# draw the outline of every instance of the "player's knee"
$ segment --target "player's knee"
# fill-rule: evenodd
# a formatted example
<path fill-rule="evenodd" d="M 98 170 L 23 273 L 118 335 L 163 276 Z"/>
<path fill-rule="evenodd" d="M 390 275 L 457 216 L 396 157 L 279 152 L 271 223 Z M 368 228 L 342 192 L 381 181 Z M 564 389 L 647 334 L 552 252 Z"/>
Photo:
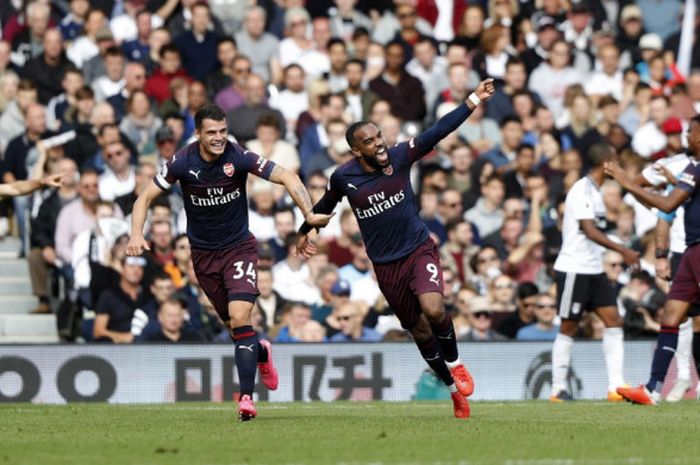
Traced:
<path fill-rule="evenodd" d="M 445 311 L 443 303 L 441 298 L 425 298 L 420 300 L 422 310 L 429 322 L 433 324 L 437 324 L 442 321 L 445 315 Z"/>
<path fill-rule="evenodd" d="M 420 318 L 417 324 L 410 329 L 410 333 L 416 342 L 424 342 L 429 340 L 432 336 L 432 331 L 430 326 L 428 322 L 425 318 Z"/>
<path fill-rule="evenodd" d="M 560 326 L 560 333 L 570 337 L 575 337 L 578 332 L 578 322 L 571 320 L 563 320 Z"/>

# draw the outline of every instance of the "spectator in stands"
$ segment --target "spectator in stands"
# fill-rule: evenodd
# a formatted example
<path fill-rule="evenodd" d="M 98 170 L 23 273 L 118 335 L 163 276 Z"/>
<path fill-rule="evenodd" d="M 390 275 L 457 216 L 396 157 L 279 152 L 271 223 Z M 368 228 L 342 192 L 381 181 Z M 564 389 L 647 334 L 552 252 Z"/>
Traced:
<path fill-rule="evenodd" d="M 273 289 L 273 275 L 272 270 L 268 267 L 258 267 L 258 274 L 257 283 L 260 294 L 256 300 L 256 304 L 260 309 L 265 317 L 266 325 L 271 328 L 280 323 L 283 311 L 288 302 L 278 292 Z"/>
<path fill-rule="evenodd" d="M 112 46 L 106 50 L 103 56 L 105 71 L 105 75 L 96 78 L 92 83 L 92 87 L 95 93 L 95 98 L 97 102 L 105 101 L 107 98 L 119 93 L 123 89 L 125 82 L 123 78 L 125 62 L 123 51 L 118 46 Z"/>
<path fill-rule="evenodd" d="M 492 233 L 500 228 L 503 222 L 503 213 L 500 207 L 505 195 L 505 187 L 501 178 L 496 175 L 492 175 L 485 180 L 481 188 L 482 197 L 478 199 L 476 205 L 465 212 L 464 219 L 474 225 L 477 229 L 480 237 L 485 237 Z"/>
<path fill-rule="evenodd" d="M 506 338 L 492 329 L 492 315 L 489 309 L 488 304 L 484 298 L 475 298 L 470 303 L 470 317 L 469 330 L 458 339 L 461 341 L 475 342 L 484 341 L 498 341 Z"/>
<path fill-rule="evenodd" d="M 560 22 L 554 17 L 544 14 L 538 17 L 533 23 L 535 27 L 537 41 L 521 54 L 521 58 L 526 68 L 527 76 L 542 63 L 548 59 L 550 54 L 553 43 L 562 36 L 556 26 Z"/>
<path fill-rule="evenodd" d="M 146 80 L 145 89 L 148 95 L 154 98 L 160 104 L 172 97 L 170 86 L 171 81 L 176 78 L 182 78 L 190 82 L 191 80 L 184 68 L 182 68 L 182 63 L 180 51 L 176 46 L 172 44 L 162 46 L 159 53 L 160 59 L 160 67 Z"/>
<path fill-rule="evenodd" d="M 233 134 L 239 142 L 244 144 L 248 141 L 254 139 L 257 121 L 264 115 L 270 114 L 277 118 L 279 131 L 283 135 L 286 127 L 284 117 L 278 110 L 272 108 L 266 103 L 265 84 L 262 78 L 257 75 L 251 74 L 245 81 L 244 93 L 245 101 L 242 105 L 227 113 L 227 120 L 229 128 L 229 133 Z"/>
<path fill-rule="evenodd" d="M 159 16 L 154 18 L 148 10 L 143 9 L 135 13 L 133 21 L 130 16 L 125 15 L 122 17 L 128 17 L 129 25 L 132 31 L 128 31 L 128 35 L 134 35 L 123 41 L 122 45 L 125 55 L 130 62 L 135 62 L 140 63 L 145 66 L 149 65 L 150 52 L 150 47 L 149 38 L 153 31 L 152 23 L 159 22 Z M 116 28 L 112 27 L 113 31 Z M 111 25 L 113 27 L 114 21 Z"/>
<path fill-rule="evenodd" d="M 170 275 L 163 272 L 154 275 L 149 288 L 151 296 L 140 308 L 135 311 L 131 324 L 131 331 L 135 336 L 135 341 L 144 341 L 157 334 L 160 330 L 160 323 L 158 317 L 158 313 L 159 309 L 163 303 L 175 295 L 176 288 Z"/>
<path fill-rule="evenodd" d="M 107 100 L 113 107 L 115 111 L 115 116 L 118 121 L 121 121 L 128 111 L 128 100 L 135 92 L 144 90 L 146 79 L 146 72 L 144 66 L 138 62 L 128 62 L 124 68 L 124 86 L 119 92 L 107 98 Z"/>
<path fill-rule="evenodd" d="M 564 93 L 567 87 L 574 84 L 579 84 L 583 82 L 583 78 L 579 71 L 574 68 L 570 65 L 571 59 L 571 47 L 564 39 L 557 39 L 553 44 L 548 61 L 542 63 L 530 74 L 529 85 L 529 89 L 535 92 L 541 97 L 542 101 L 552 112 L 556 120 L 560 117 L 564 110 L 564 103 L 563 99 Z"/>
<path fill-rule="evenodd" d="M 348 126 L 342 119 L 331 119 L 326 126 L 326 130 L 328 141 L 328 145 L 310 156 L 303 165 L 302 170 L 302 174 L 306 177 L 312 173 L 319 171 L 324 172 L 342 164 L 350 158 L 350 147 L 346 141 L 345 136 Z"/>
<path fill-rule="evenodd" d="M 121 141 L 117 140 L 105 146 L 104 154 L 106 165 L 105 171 L 100 175 L 99 184 L 99 193 L 102 200 L 112 201 L 117 197 L 131 193 L 135 187 L 135 168 L 129 162 L 130 153 Z"/>
<path fill-rule="evenodd" d="M 220 35 L 209 30 L 212 25 L 210 5 L 203 2 L 196 2 L 191 8 L 191 29 L 186 31 L 179 35 L 175 35 L 174 43 L 180 51 L 183 65 L 188 75 L 197 80 L 203 80 L 207 75 L 216 68 L 217 56 L 217 45 Z"/>
<path fill-rule="evenodd" d="M 251 58 L 252 62 L 253 72 L 259 75 L 267 82 L 271 80 L 270 63 L 277 53 L 279 41 L 273 34 L 265 31 L 265 25 L 267 18 L 267 11 L 262 7 L 258 5 L 248 9 L 245 17 L 244 26 L 234 37 L 239 49 L 240 53 Z"/>
<path fill-rule="evenodd" d="M 159 117 L 155 115 L 151 109 L 151 104 L 146 93 L 142 90 L 134 90 L 129 96 L 126 103 L 127 114 L 122 120 L 119 126 L 122 133 L 128 137 L 131 142 L 136 148 L 139 154 L 152 153 L 155 148 L 155 138 L 158 130 L 162 125 L 162 121 Z"/>
<path fill-rule="evenodd" d="M 98 53 L 85 61 L 82 66 L 82 70 L 86 81 L 92 83 L 98 78 L 106 75 L 106 69 L 105 58 L 107 50 L 117 45 L 109 28 L 105 26 L 100 28 L 95 35 L 97 41 Z"/>
<path fill-rule="evenodd" d="M 308 126 L 301 136 L 300 143 L 300 161 L 303 168 L 310 158 L 319 151 L 327 147 L 330 143 L 327 131 L 327 126 L 330 121 L 343 118 L 346 105 L 346 101 L 342 94 L 327 94 L 319 97 L 319 115 L 318 119 L 315 123 Z M 302 117 L 300 114 L 300 121 Z"/>
<path fill-rule="evenodd" d="M 278 120 L 273 114 L 265 114 L 258 119 L 256 127 L 256 138 L 248 142 L 246 146 L 248 149 L 282 166 L 291 171 L 298 172 L 300 168 L 300 164 L 299 155 L 294 145 L 281 138 L 279 130 Z"/>
<path fill-rule="evenodd" d="M 619 67 L 619 51 L 616 45 L 611 44 L 601 47 L 598 51 L 597 56 L 601 66 L 600 70 L 592 72 L 590 78 L 586 81 L 585 86 L 586 93 L 593 99 L 594 105 L 603 96 L 610 95 L 619 101 L 623 99 L 623 74 Z"/>
<path fill-rule="evenodd" d="M 12 47 L 17 55 L 16 59 L 21 65 L 25 65 L 29 61 L 40 56 L 44 50 L 45 39 L 45 35 L 49 27 L 51 8 L 49 4 L 40 2 L 27 3 L 25 20 L 28 27 L 16 35 L 12 40 Z"/>
<path fill-rule="evenodd" d="M 282 315 L 281 322 L 282 326 L 279 330 L 275 339 L 276 342 L 301 342 L 303 335 L 303 329 L 307 322 L 311 320 L 311 310 L 306 304 L 295 302 L 287 305 Z"/>
<path fill-rule="evenodd" d="M 56 173 L 65 173 L 60 188 L 51 193 L 41 204 L 35 217 L 31 221 L 30 250 L 28 261 L 32 288 L 32 292 L 37 298 L 39 303 L 32 313 L 42 314 L 51 312 L 49 305 L 49 274 L 51 269 L 60 269 L 65 265 L 58 260 L 55 245 L 55 233 L 57 219 L 61 208 L 77 198 L 78 192 L 77 186 L 79 176 L 75 162 L 68 157 L 58 161 L 55 168 Z"/>
<path fill-rule="evenodd" d="M 134 340 L 134 335 L 131 331 L 131 323 L 135 310 L 143 303 L 145 295 L 141 289 L 141 281 L 146 264 L 146 260 L 142 257 L 124 257 L 118 288 L 104 290 L 97 301 L 93 334 L 94 340 L 99 342 L 130 343 Z"/>
<path fill-rule="evenodd" d="M 277 210 L 274 214 L 274 222 L 275 234 L 273 238 L 269 239 L 267 243 L 270 245 L 274 253 L 274 259 L 276 263 L 287 258 L 288 251 L 286 245 L 286 240 L 288 235 L 296 231 L 295 215 L 293 210 L 288 208 Z"/>
<path fill-rule="evenodd" d="M 45 34 L 43 38 L 43 52 L 35 58 L 30 59 L 22 69 L 22 76 L 33 81 L 37 85 L 38 100 L 42 105 L 46 105 L 52 97 L 62 92 L 61 80 L 66 69 L 70 63 L 63 50 L 63 46 L 61 33 L 56 29 L 49 29 Z"/>
<path fill-rule="evenodd" d="M 37 102 L 37 90 L 35 84 L 31 81 L 23 79 L 19 83 L 17 89 L 16 98 L 8 104 L 0 117 L 0 148 L 6 148 L 10 141 L 25 132 L 26 128 L 26 117 L 28 108 Z"/>
<path fill-rule="evenodd" d="M 523 137 L 522 121 L 515 116 L 509 116 L 502 119 L 500 124 L 501 132 L 501 144 L 491 150 L 480 155 L 483 160 L 487 161 L 494 166 L 499 174 L 504 173 L 510 169 L 514 168 L 517 148 L 521 145 Z"/>
<path fill-rule="evenodd" d="M 186 310 L 179 299 L 171 298 L 163 302 L 158 310 L 157 318 L 160 325 L 160 331 L 144 340 L 147 342 L 175 343 L 180 342 L 204 342 L 204 336 L 193 328 L 185 325 L 185 318 Z"/>
<path fill-rule="evenodd" d="M 352 260 L 347 264 L 339 268 L 339 277 L 347 281 L 352 285 L 364 277 L 369 276 L 371 272 L 371 263 L 367 254 L 362 236 L 358 231 L 350 237 L 350 251 L 352 254 Z"/>
<path fill-rule="evenodd" d="M 287 138 L 290 138 L 294 132 L 299 115 L 308 108 L 308 95 L 305 89 L 305 72 L 303 68 L 297 64 L 291 64 L 284 68 L 283 75 L 283 81 L 284 89 L 270 99 L 269 102 L 270 107 L 279 111 L 283 115 L 286 122 L 286 130 Z"/>
<path fill-rule="evenodd" d="M 475 108 L 469 119 L 462 124 L 458 130 L 458 135 L 468 143 L 473 149 L 479 153 L 484 153 L 489 151 L 501 143 L 501 134 L 498 123 L 494 120 L 484 117 L 484 110 L 481 105 Z"/>
<path fill-rule="evenodd" d="M 330 68 L 328 72 L 323 75 L 324 79 L 328 80 L 330 91 L 334 93 L 343 92 L 348 84 L 344 74 L 346 64 L 348 60 L 348 52 L 346 42 L 337 37 L 329 39 L 327 46 Z"/>
<path fill-rule="evenodd" d="M 501 334 L 510 339 L 515 339 L 519 329 L 534 322 L 535 318 L 534 313 L 535 306 L 538 300 L 538 296 L 539 292 L 537 286 L 531 282 L 523 282 L 518 285 L 516 292 L 516 311 L 509 314 L 506 318 L 502 320 L 498 326 L 497 331 Z"/>
<path fill-rule="evenodd" d="M 216 49 L 217 59 L 217 67 L 212 71 L 207 74 L 204 80 L 207 89 L 207 93 L 209 100 L 213 100 L 216 95 L 222 90 L 229 86 L 233 78 L 233 62 L 238 55 L 237 46 L 233 38 L 224 36 L 218 40 Z"/>
<path fill-rule="evenodd" d="M 238 55 L 233 60 L 231 64 L 231 80 L 229 84 L 223 88 L 216 94 L 214 99 L 215 103 L 221 107 L 227 112 L 244 104 L 245 100 L 245 89 L 246 81 L 251 74 L 252 65 L 249 57 L 245 55 Z"/>
<path fill-rule="evenodd" d="M 634 132 L 631 145 L 633 150 L 639 155 L 645 158 L 649 158 L 653 154 L 665 148 L 667 144 L 666 135 L 662 132 L 663 125 L 671 115 L 669 109 L 668 98 L 662 95 L 653 96 L 649 105 L 649 121 L 642 125 Z"/>
<path fill-rule="evenodd" d="M 547 294 L 539 294 L 534 307 L 535 323 L 525 326 L 519 329 L 516 336 L 516 340 L 526 340 L 530 341 L 537 340 L 544 340 L 553 341 L 559 331 L 559 326 L 555 324 L 555 319 L 557 312 L 556 302 L 554 298 Z"/>
<path fill-rule="evenodd" d="M 99 52 L 98 43 L 101 40 L 112 40 L 111 33 L 106 26 L 106 19 L 104 13 L 98 9 L 90 9 L 87 14 L 84 25 L 84 34 L 76 39 L 67 49 L 67 56 L 77 67 L 82 68 L 83 64 L 93 57 L 97 56 Z M 89 82 L 91 79 L 85 79 Z"/>
<path fill-rule="evenodd" d="M 79 198 L 65 205 L 61 210 L 56 221 L 55 242 L 56 255 L 64 265 L 71 263 L 72 245 L 74 240 L 80 232 L 94 228 L 97 203 L 99 199 L 98 186 L 99 175 L 94 171 L 83 171 L 78 185 Z"/>
<path fill-rule="evenodd" d="M 423 86 L 419 80 L 404 71 L 405 52 L 402 44 L 394 41 L 386 45 L 386 66 L 383 73 L 369 82 L 369 88 L 382 99 L 388 100 L 392 114 L 406 121 L 421 122 L 426 115 L 426 110 Z M 412 99 L 404 99 L 405 95 L 411 95 Z"/>
<path fill-rule="evenodd" d="M 483 80 L 491 77 L 502 83 L 504 77 L 506 64 L 510 56 L 507 50 L 509 45 L 510 37 L 510 32 L 508 28 L 500 24 L 495 24 L 486 28 L 481 35 L 481 50 L 474 55 L 472 63 L 472 68 L 479 73 L 480 80 Z"/>
<path fill-rule="evenodd" d="M 65 41 L 72 42 L 78 38 L 83 32 L 83 27 L 90 8 L 90 4 L 88 0 L 70 0 L 68 13 L 64 16 L 60 23 L 59 27 Z"/>
<path fill-rule="evenodd" d="M 349 302 L 342 305 L 337 309 L 336 316 L 340 326 L 340 331 L 329 338 L 329 342 L 376 342 L 381 341 L 382 337 L 379 333 L 372 328 L 367 327 L 363 325 L 363 321 L 364 313 L 362 304 L 355 302 Z"/>

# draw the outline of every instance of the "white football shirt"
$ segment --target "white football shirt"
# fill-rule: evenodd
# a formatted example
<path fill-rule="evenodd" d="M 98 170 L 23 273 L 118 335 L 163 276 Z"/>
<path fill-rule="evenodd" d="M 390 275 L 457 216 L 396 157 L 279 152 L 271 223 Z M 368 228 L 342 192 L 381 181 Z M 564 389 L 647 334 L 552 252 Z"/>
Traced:
<path fill-rule="evenodd" d="M 604 223 L 606 210 L 600 189 L 590 177 L 586 176 L 578 180 L 572 187 L 566 197 L 562 229 L 563 241 L 561 250 L 554 265 L 554 270 L 562 272 L 571 272 L 583 274 L 598 274 L 603 272 L 603 254 L 604 248 L 587 238 L 580 227 L 580 220 L 594 220 L 597 226 Z"/>
<path fill-rule="evenodd" d="M 654 166 L 658 164 L 664 166 L 676 177 L 680 175 L 691 161 L 689 156 L 685 153 L 680 153 L 669 157 L 661 159 L 652 165 L 647 166 L 642 172 L 642 176 L 653 186 L 657 186 L 667 183 L 666 179 Z M 670 242 L 669 247 L 672 252 L 677 253 L 683 253 L 686 248 L 685 237 L 684 214 L 684 208 L 681 204 L 675 211 L 675 218 L 672 224 L 670 232 Z M 667 195 L 673 189 L 667 189 Z"/>

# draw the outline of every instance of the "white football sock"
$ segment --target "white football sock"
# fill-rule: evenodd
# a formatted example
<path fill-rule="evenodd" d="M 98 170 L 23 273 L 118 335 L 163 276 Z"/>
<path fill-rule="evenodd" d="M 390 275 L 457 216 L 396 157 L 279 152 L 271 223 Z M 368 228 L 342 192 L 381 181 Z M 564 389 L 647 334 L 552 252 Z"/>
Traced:
<path fill-rule="evenodd" d="M 446 364 L 449 369 L 451 369 L 461 365 L 461 362 L 459 357 L 454 361 L 450 362 L 446 360 L 445 361 Z"/>
<path fill-rule="evenodd" d="M 602 341 L 602 346 L 608 374 L 608 391 L 613 391 L 624 384 L 624 373 L 623 369 L 624 363 L 624 334 L 622 328 L 617 327 L 615 328 L 605 328 Z"/>
<path fill-rule="evenodd" d="M 691 379 L 690 369 L 693 332 L 693 325 L 692 318 L 688 318 L 686 322 L 682 323 L 679 327 L 679 335 L 677 347 L 675 355 L 678 373 L 677 376 L 678 379 L 689 380 Z"/>
<path fill-rule="evenodd" d="M 569 369 L 571 349 L 574 341 L 570 336 L 559 333 L 556 337 L 553 345 L 552 354 L 552 395 L 556 395 L 561 391 L 567 390 L 567 377 Z"/>

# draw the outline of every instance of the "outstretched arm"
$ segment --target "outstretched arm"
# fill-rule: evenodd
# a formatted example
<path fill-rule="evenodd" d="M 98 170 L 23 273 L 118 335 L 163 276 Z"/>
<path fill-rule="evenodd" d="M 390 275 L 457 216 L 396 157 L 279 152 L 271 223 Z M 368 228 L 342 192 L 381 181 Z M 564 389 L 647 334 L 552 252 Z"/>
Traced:
<path fill-rule="evenodd" d="M 675 188 L 669 195 L 665 196 L 659 195 L 646 190 L 628 179 L 620 166 L 614 162 L 607 162 L 605 165 L 605 172 L 612 177 L 626 190 L 641 202 L 652 207 L 655 207 L 667 213 L 671 213 L 680 205 L 688 199 L 691 193 L 681 188 Z"/>
<path fill-rule="evenodd" d="M 162 191 L 160 187 L 155 182 L 151 182 L 139 196 L 134 204 L 132 212 L 132 219 L 131 232 L 127 248 L 127 255 L 134 256 L 138 256 L 142 254 L 144 250 L 150 250 L 150 247 L 144 237 L 143 230 L 147 215 L 148 210 L 151 203 Z"/>
<path fill-rule="evenodd" d="M 595 225 L 594 220 L 585 219 L 583 220 L 578 220 L 582 231 L 587 238 L 600 245 L 608 249 L 616 251 L 623 255 L 624 260 L 627 265 L 638 265 L 639 261 L 639 253 L 627 248 L 620 244 L 611 240 L 608 236 L 598 229 Z"/>
<path fill-rule="evenodd" d="M 0 184 L 0 197 L 10 197 L 26 195 L 35 191 L 43 187 L 61 187 L 61 179 L 65 173 L 61 173 L 45 177 L 39 180 L 28 180 L 16 181 L 5 184 Z"/>
<path fill-rule="evenodd" d="M 321 227 L 327 225 L 333 215 L 316 213 L 313 209 L 313 206 L 308 193 L 300 178 L 292 172 L 285 169 L 276 164 L 269 176 L 268 180 L 278 184 L 284 185 L 287 191 L 298 206 L 304 216 L 305 222 L 314 227 Z"/>
<path fill-rule="evenodd" d="M 440 119 L 432 126 L 418 136 L 415 140 L 415 147 L 416 147 L 412 161 L 415 161 L 431 151 L 435 145 L 449 134 L 458 128 L 472 113 L 476 106 L 490 99 L 495 90 L 493 79 L 489 78 L 481 82 L 479 85 L 464 103 Z"/>

